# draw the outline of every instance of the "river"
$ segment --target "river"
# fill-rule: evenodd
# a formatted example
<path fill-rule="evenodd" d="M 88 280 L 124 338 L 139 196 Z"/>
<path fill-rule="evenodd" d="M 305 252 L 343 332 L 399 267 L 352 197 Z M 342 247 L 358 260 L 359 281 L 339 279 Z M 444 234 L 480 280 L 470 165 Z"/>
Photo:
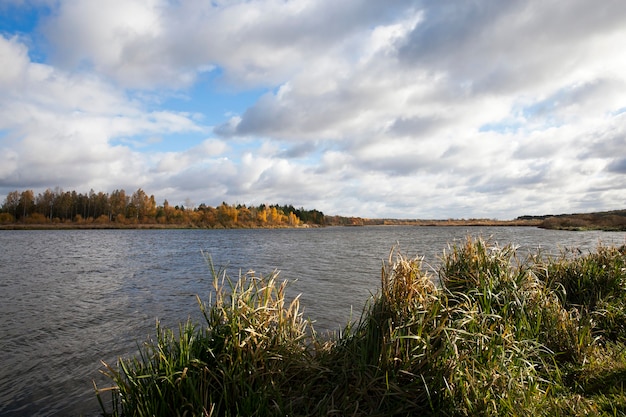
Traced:
<path fill-rule="evenodd" d="M 523 252 L 540 250 L 545 253 L 557 253 L 564 248 L 579 248 L 584 252 L 594 250 L 599 242 L 618 246 L 626 243 L 626 233 L 552 231 L 526 227 L 432 227 L 377 226 L 300 229 L 205 230 L 90 230 L 0 231 L 0 416 L 97 416 L 100 411 L 93 391 L 92 380 L 105 387 L 108 381 L 99 374 L 101 359 L 115 365 L 116 358 L 135 354 L 138 344 L 153 335 L 157 318 L 165 327 L 175 327 L 190 317 L 199 323 L 200 315 L 195 296 L 206 299 L 211 287 L 211 276 L 203 253 L 210 255 L 217 268 L 226 268 L 232 278 L 250 269 L 265 275 L 279 269 L 281 278 L 292 281 L 288 295 L 300 294 L 305 316 L 314 320 L 317 331 L 340 329 L 352 317 L 357 319 L 367 298 L 378 289 L 381 265 L 394 246 L 405 256 L 425 256 L 426 268 L 434 265 L 448 244 L 472 236 L 482 236 L 499 245 L 514 244 Z"/>

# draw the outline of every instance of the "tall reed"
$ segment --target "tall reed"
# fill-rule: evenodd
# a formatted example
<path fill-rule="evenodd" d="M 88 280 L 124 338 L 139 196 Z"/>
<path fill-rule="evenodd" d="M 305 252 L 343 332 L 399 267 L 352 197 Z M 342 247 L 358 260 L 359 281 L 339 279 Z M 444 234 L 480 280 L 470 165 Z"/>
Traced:
<path fill-rule="evenodd" d="M 559 295 L 564 306 L 569 309 L 575 309 L 593 328 L 595 336 L 610 341 L 626 341 L 626 246 L 614 247 L 599 245 L 596 251 L 588 254 L 577 253 L 575 257 L 565 252 L 556 258 L 550 258 L 541 262 L 536 262 L 541 278 Z"/>
<path fill-rule="evenodd" d="M 277 272 L 264 277 L 249 273 L 240 276 L 238 280 L 232 281 L 225 272 L 217 273 L 213 270 L 214 300 L 206 303 L 197 298 L 206 323 L 200 327 L 188 322 L 180 327 L 177 338 L 172 330 L 163 330 L 157 323 L 157 339 L 145 342 L 138 357 L 119 360 L 117 368 L 105 364 L 105 373 L 116 384 L 111 390 L 113 415 L 146 416 L 211 415 L 263 415 L 280 414 L 285 391 L 290 392 L 294 379 L 298 380 L 301 363 L 306 363 L 310 354 L 306 344 L 308 321 L 304 320 L 300 311 L 298 297 L 286 305 L 285 296 L 286 281 L 277 284 Z M 104 407 L 102 396 L 108 389 L 100 389 L 97 396 Z"/>
<path fill-rule="evenodd" d="M 113 387 L 96 390 L 105 414 L 117 416 L 242 416 L 407 416 L 411 415 L 452 416 L 626 414 L 626 393 L 615 384 L 626 371 L 622 328 L 617 319 L 624 313 L 625 282 L 624 249 L 599 248 L 595 255 L 548 259 L 535 255 L 519 260 L 513 245 L 499 247 L 481 239 L 468 239 L 444 251 L 436 276 L 424 271 L 421 260 L 392 253 L 381 269 L 381 289 L 369 300 L 359 319 L 333 334 L 318 335 L 301 313 L 298 298 L 286 302 L 286 282 L 278 282 L 277 272 L 264 277 L 249 272 L 232 281 L 224 271 L 216 272 L 213 268 L 213 295 L 208 302 L 198 301 L 205 320 L 200 326 L 187 322 L 175 332 L 157 327 L 157 338 L 144 344 L 136 358 L 120 359 L 116 367 L 106 365 L 105 371 L 114 383 Z M 103 398 L 108 391 L 113 397 L 107 413 Z M 602 384 L 612 382 L 611 390 L 602 390 Z M 614 364 L 606 370 L 606 357 Z"/>

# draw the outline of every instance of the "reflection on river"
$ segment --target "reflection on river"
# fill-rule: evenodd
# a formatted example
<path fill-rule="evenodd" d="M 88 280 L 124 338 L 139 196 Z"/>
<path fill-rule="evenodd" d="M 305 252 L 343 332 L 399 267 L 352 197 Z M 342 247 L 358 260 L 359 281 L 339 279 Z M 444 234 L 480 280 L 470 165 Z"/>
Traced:
<path fill-rule="evenodd" d="M 169 328 L 190 317 L 199 322 L 200 318 L 194 295 L 206 296 L 210 289 L 210 274 L 201 252 L 210 254 L 216 266 L 227 268 L 232 277 L 251 268 L 263 275 L 278 269 L 282 278 L 294 281 L 289 289 L 291 297 L 301 293 L 305 315 L 314 319 L 317 331 L 337 329 L 346 324 L 351 314 L 356 318 L 369 295 L 377 290 L 381 264 L 395 245 L 406 256 L 423 255 L 427 264 L 434 265 L 447 244 L 471 236 L 482 236 L 501 245 L 512 243 L 524 250 L 558 253 L 563 247 L 578 247 L 584 251 L 593 250 L 599 242 L 621 245 L 625 243 L 625 233 L 548 231 L 535 228 L 503 227 L 377 227 L 259 230 L 116 230 L 0 231 L 0 298 L 0 416 L 42 415 L 98 415 L 99 410 L 90 381 L 108 382 L 99 375 L 100 359 L 115 364 L 116 357 L 134 354 L 137 343 L 152 335 L 156 318 Z"/>

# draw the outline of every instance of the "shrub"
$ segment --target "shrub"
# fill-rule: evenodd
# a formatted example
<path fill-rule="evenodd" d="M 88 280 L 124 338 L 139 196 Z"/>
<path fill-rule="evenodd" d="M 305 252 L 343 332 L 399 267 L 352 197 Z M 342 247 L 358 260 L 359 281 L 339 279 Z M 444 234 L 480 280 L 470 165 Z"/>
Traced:
<path fill-rule="evenodd" d="M 97 224 L 108 224 L 109 222 L 109 216 L 104 214 L 102 214 L 94 220 L 94 223 Z"/>
<path fill-rule="evenodd" d="M 0 212 L 0 224 L 10 223 L 14 223 L 15 221 L 15 217 L 10 213 L 6 212 L 2 212 L 1 214 Z"/>
<path fill-rule="evenodd" d="M 28 216 L 24 218 L 25 223 L 30 224 L 43 224 L 48 222 L 49 220 L 47 217 L 40 213 L 33 213 Z"/>

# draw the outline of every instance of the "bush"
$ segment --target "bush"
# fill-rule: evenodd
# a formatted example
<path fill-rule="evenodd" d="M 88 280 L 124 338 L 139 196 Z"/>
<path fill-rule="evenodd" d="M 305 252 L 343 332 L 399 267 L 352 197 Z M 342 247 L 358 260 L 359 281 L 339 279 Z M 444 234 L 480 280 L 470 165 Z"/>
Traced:
<path fill-rule="evenodd" d="M 25 223 L 30 224 L 43 224 L 48 222 L 49 220 L 47 217 L 42 214 L 38 213 L 33 213 L 28 216 L 24 218 Z"/>
<path fill-rule="evenodd" d="M 2 212 L 1 214 L 0 212 L 0 224 L 4 224 L 13 223 L 15 222 L 15 217 L 11 214 L 6 212 Z"/>
<path fill-rule="evenodd" d="M 102 214 L 94 220 L 94 223 L 97 224 L 107 224 L 109 223 L 109 219 L 108 215 Z"/>

